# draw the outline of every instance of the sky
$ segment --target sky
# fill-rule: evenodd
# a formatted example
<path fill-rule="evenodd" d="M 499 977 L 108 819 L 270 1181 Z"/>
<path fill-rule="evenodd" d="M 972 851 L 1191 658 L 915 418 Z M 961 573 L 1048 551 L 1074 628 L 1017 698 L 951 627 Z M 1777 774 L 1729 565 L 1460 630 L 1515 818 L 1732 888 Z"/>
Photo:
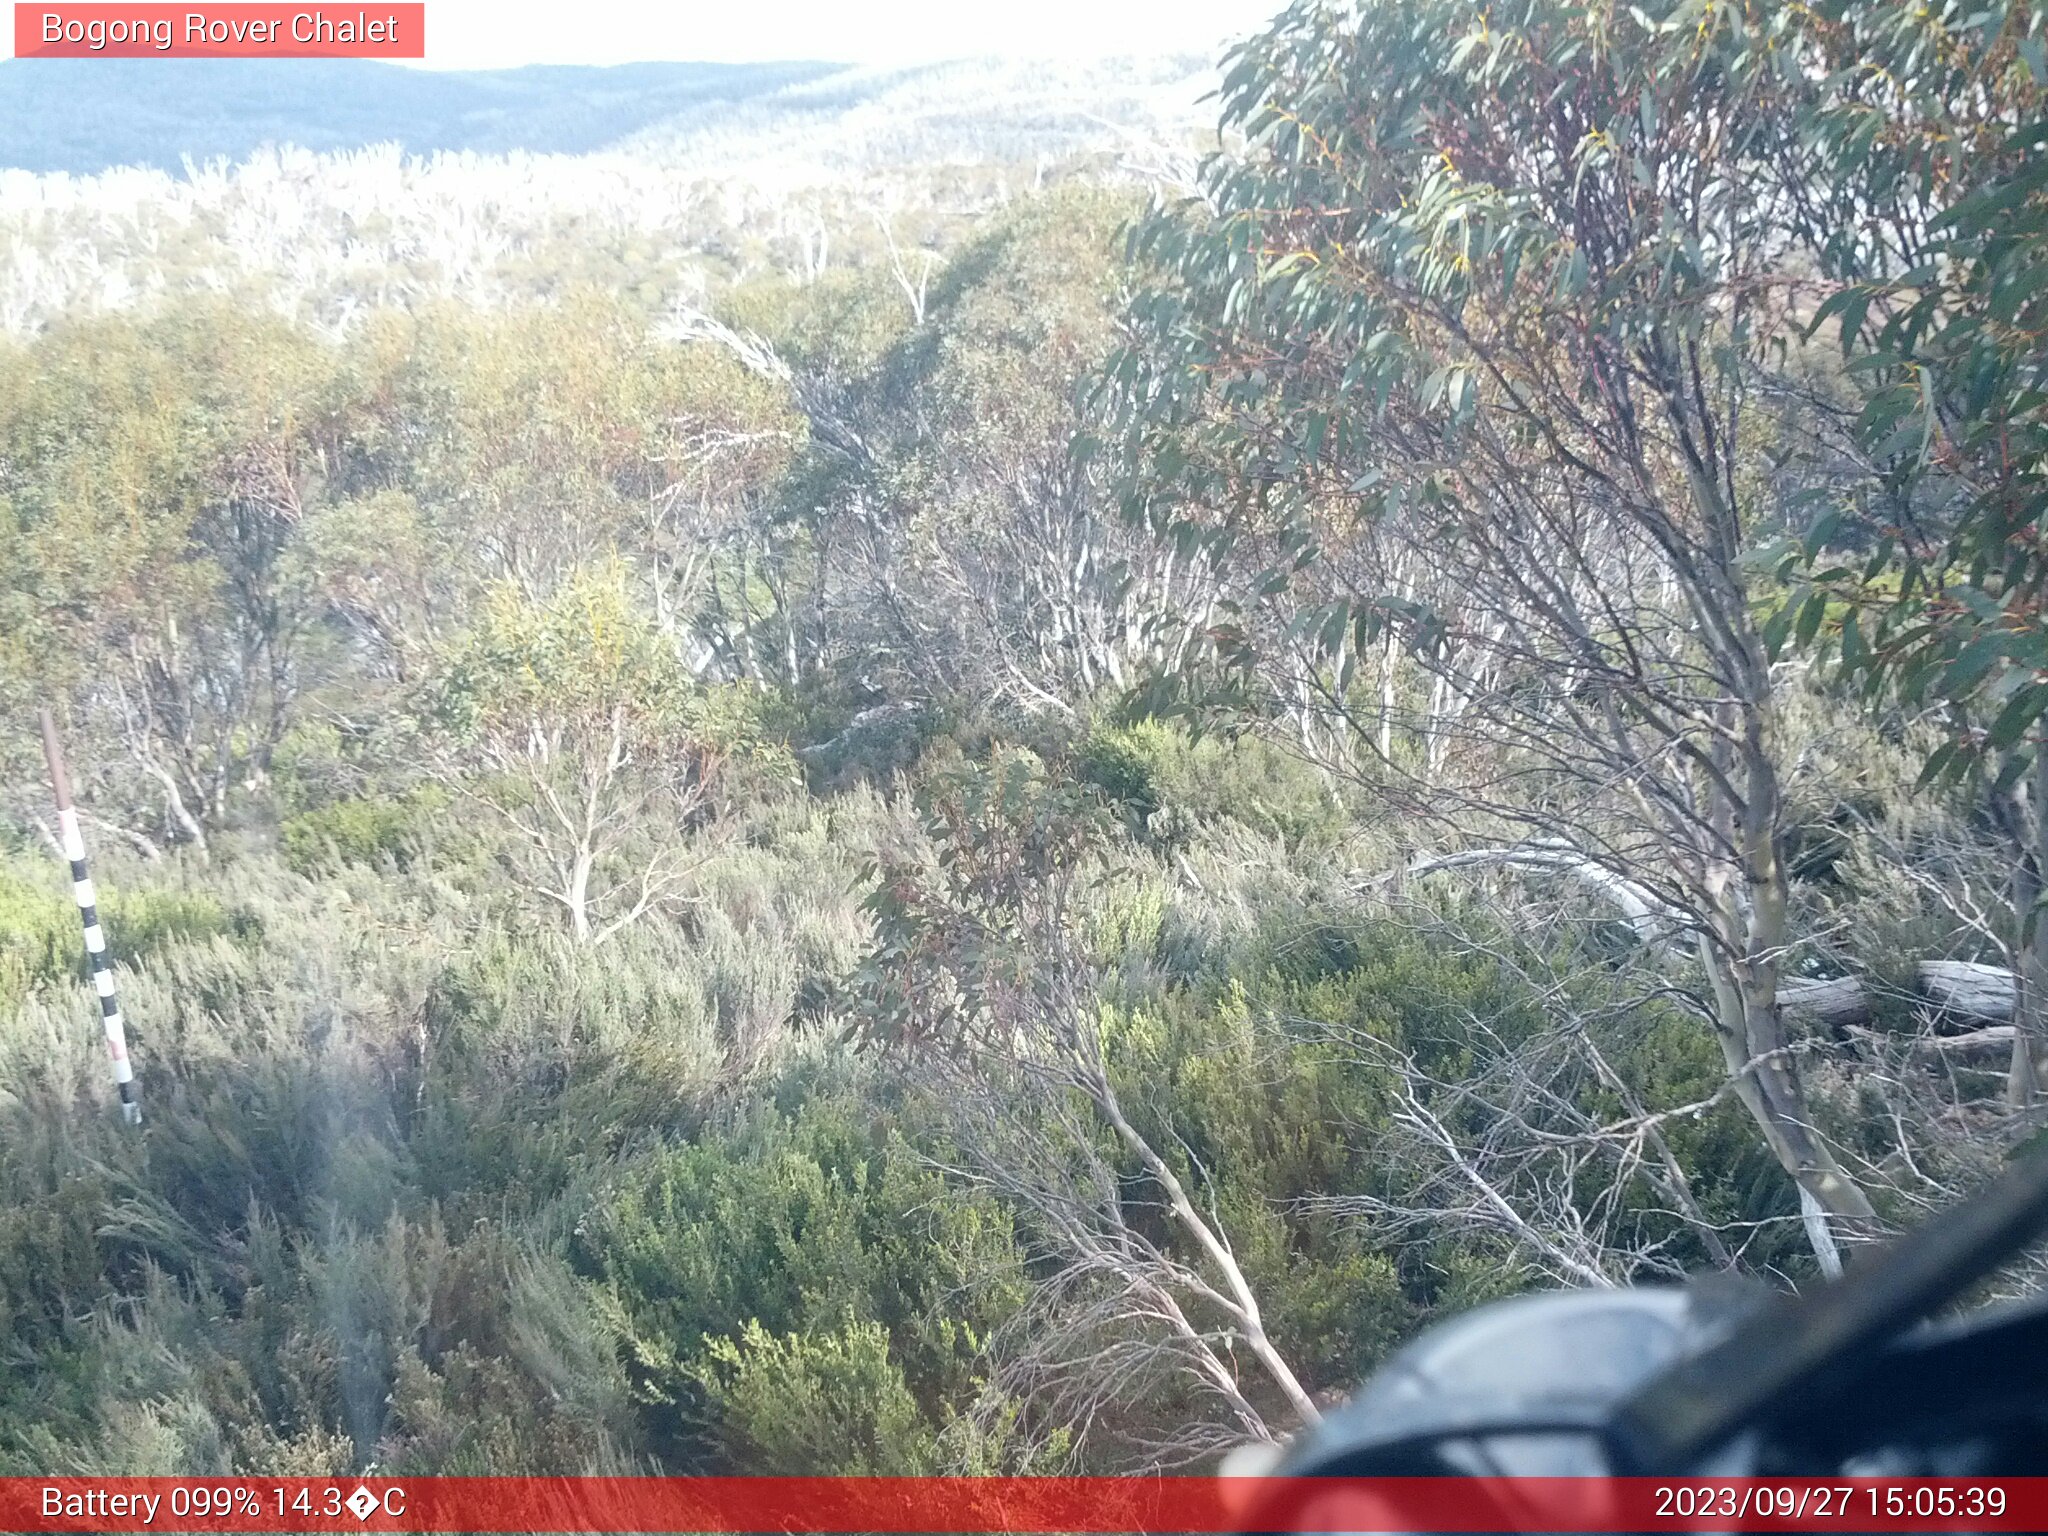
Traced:
<path fill-rule="evenodd" d="M 713 0 L 427 0 L 427 68 L 495 68 L 537 63 L 608 64 L 642 61 L 750 62 L 801 59 L 896 66 L 978 55 L 1081 56 L 1214 50 L 1219 43 L 1252 31 L 1283 4 L 1283 0 Z"/>

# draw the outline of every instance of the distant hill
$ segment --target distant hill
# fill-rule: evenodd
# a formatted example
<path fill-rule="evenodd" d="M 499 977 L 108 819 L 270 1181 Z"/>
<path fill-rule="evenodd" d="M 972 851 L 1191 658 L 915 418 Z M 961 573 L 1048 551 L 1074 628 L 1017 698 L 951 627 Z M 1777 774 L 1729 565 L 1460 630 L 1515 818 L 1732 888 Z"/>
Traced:
<path fill-rule="evenodd" d="M 967 222 L 1021 193 L 1072 177 L 1185 190 L 1215 129 L 1216 66 L 1208 58 L 1160 56 L 1055 61 L 992 57 L 894 69 L 793 62 L 750 66 L 656 64 L 436 74 L 366 61 L 0 61 L 0 334 L 30 334 L 66 314 L 127 310 L 162 294 L 243 292 L 334 327 L 363 310 L 448 298 L 487 305 L 593 283 L 633 295 L 652 311 L 742 270 L 806 271 L 879 257 L 881 243 L 902 240 L 935 252 Z"/>
<path fill-rule="evenodd" d="M 507 71 L 431 72 L 364 60 L 15 60 L 0 60 L 0 165 L 36 172 L 92 173 L 123 164 L 177 170 L 184 158 L 240 160 L 265 145 L 290 143 L 321 152 L 396 140 L 411 154 L 450 150 L 583 154 L 681 116 L 710 115 L 837 72 L 840 66 L 805 62 L 742 65 L 655 63 L 611 67 L 535 66 Z"/>
<path fill-rule="evenodd" d="M 1164 55 L 1083 60 L 980 58 L 893 69 L 852 67 L 823 73 L 749 100 L 735 108 L 700 102 L 637 131 L 617 147 L 702 174 L 769 185 L 831 182 L 892 167 L 1053 160 L 1076 153 L 1137 150 L 1150 154 L 1160 144 L 1183 145 L 1214 125 L 1217 67 L 1210 57 Z"/>

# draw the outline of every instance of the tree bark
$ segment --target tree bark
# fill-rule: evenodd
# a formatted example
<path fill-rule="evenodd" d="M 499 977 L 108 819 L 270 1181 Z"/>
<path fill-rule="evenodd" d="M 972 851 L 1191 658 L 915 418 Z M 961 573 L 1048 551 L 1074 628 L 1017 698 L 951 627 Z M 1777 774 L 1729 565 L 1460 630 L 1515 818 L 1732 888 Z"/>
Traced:
<path fill-rule="evenodd" d="M 142 768 L 162 785 L 165 791 L 167 809 L 172 819 L 196 848 L 204 861 L 210 858 L 210 845 L 203 825 L 190 811 L 181 792 L 175 776 L 144 749 L 138 747 L 134 755 Z"/>
<path fill-rule="evenodd" d="M 2007 1102 L 2018 1109 L 2030 1106 L 2041 1097 L 2043 1069 L 2048 1067 L 2048 922 L 2042 921 L 2039 908 L 2048 871 L 2048 741 L 2036 743 L 2028 780 L 2030 834 L 2025 855 L 2015 864 L 2014 901 L 2019 965 L 2018 988 L 2013 1010 L 2014 1029 L 2007 1085 Z"/>
<path fill-rule="evenodd" d="M 589 916 L 588 890 L 595 855 L 587 844 L 577 848 L 564 897 L 569 912 L 573 935 L 579 943 L 589 943 L 593 934 Z"/>
<path fill-rule="evenodd" d="M 1737 1094 L 1785 1171 L 1828 1218 L 1841 1221 L 1858 1237 L 1873 1234 L 1876 1213 L 1864 1191 L 1844 1173 L 1814 1131 L 1807 1113 L 1805 1096 L 1790 1054 L 1776 998 L 1774 968 L 1733 965 L 1709 951 L 1702 956 L 1715 996 L 1717 1038 Z M 1815 1244 L 1816 1256 L 1827 1262 L 1823 1246 Z"/>

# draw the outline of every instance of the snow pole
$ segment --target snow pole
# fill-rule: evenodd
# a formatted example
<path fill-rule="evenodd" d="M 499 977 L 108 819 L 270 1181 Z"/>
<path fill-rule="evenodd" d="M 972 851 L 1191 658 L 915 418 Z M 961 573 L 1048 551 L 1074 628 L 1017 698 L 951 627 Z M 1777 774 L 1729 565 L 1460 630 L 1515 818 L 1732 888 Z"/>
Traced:
<path fill-rule="evenodd" d="M 98 915 L 96 891 L 87 867 L 86 850 L 77 814 L 73 805 L 62 751 L 51 712 L 46 708 L 39 713 L 44 752 L 56 802 L 61 850 L 70 865 L 74 897 L 82 917 L 85 946 L 100 1007 L 107 1050 L 124 1121 L 132 1125 L 141 1123 L 140 1095 L 134 1080 L 104 934 Z"/>

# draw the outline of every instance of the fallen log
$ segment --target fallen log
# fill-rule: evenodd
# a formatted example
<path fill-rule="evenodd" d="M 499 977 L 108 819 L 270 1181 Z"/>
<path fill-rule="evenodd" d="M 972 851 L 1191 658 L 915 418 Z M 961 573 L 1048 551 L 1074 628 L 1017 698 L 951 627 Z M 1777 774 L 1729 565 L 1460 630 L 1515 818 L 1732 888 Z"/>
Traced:
<path fill-rule="evenodd" d="M 1938 1021 L 1950 1024 L 2002 1025 L 2011 1022 L 2016 996 L 2016 983 L 2012 973 L 2004 968 L 1969 961 L 1921 961 L 1917 968 L 1917 989 Z M 1870 1024 L 1874 1014 L 1868 990 L 1858 978 L 1839 978 L 1822 980 L 1790 979 L 1781 987 L 1776 997 L 1780 1008 L 1802 1014 L 1831 1029 L 1840 1030 Z"/>
<path fill-rule="evenodd" d="M 1825 980 L 1795 979 L 1787 981 L 1776 994 L 1780 1009 L 1805 1015 L 1829 1029 L 1841 1030 L 1870 1023 L 1874 1015 L 1868 991 L 1858 978 L 1848 977 Z"/>
<path fill-rule="evenodd" d="M 1406 872 L 1411 879 L 1464 868 L 1505 866 L 1547 870 L 1566 875 L 1617 908 L 1642 944 L 1651 949 L 1662 949 L 1684 925 L 1683 915 L 1644 887 L 1615 873 L 1566 844 L 1544 840 L 1508 847 L 1474 849 L 1440 857 L 1415 859 Z"/>
<path fill-rule="evenodd" d="M 1971 962 L 1953 961 L 1922 961 L 1917 968 L 1920 991 L 1939 1012 L 1953 1018 L 1990 1024 L 2007 1022 L 2012 1019 L 2018 990 L 2013 973 L 2005 968 Z"/>
<path fill-rule="evenodd" d="M 1507 866 L 1550 871 L 1568 876 L 1614 905 L 1646 948 L 1664 950 L 1686 927 L 1684 916 L 1637 882 L 1623 878 L 1564 843 L 1541 840 L 1510 847 L 1483 848 L 1413 861 L 1405 872 L 1411 879 L 1460 869 Z M 2011 970 L 1977 962 L 1933 960 L 1918 963 L 1917 988 L 1940 1022 L 1997 1025 L 2011 1023 L 2018 989 Z M 1779 1008 L 1805 1015 L 1835 1032 L 1869 1024 L 1875 1016 L 1868 990 L 1858 978 L 1790 979 L 1776 993 Z"/>
<path fill-rule="evenodd" d="M 1955 1058 L 2003 1058 L 2009 1056 L 2015 1027 L 2008 1024 L 1987 1026 L 1954 1035 L 1923 1035 L 1908 1041 L 1908 1048 L 1912 1056 L 1946 1061 Z M 1866 1028 L 1852 1027 L 1848 1034 L 1879 1051 L 1898 1043 L 1897 1039 Z M 2004 1070 L 2002 1062 L 1995 1069 Z"/>
<path fill-rule="evenodd" d="M 2009 1054 L 2015 1032 L 2015 1026 L 2006 1024 L 1988 1026 L 1955 1035 L 1934 1035 L 1916 1042 L 1914 1049 L 1917 1053 L 1936 1055 L 1990 1053 Z"/>

